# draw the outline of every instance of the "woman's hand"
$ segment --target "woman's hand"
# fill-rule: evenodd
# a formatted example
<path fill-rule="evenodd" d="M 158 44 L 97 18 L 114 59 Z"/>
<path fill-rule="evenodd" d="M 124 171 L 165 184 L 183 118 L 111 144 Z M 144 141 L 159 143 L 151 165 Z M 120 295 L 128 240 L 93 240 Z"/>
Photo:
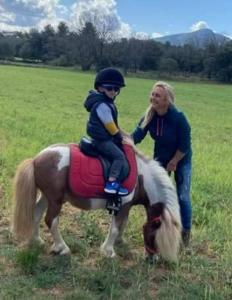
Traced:
<path fill-rule="evenodd" d="M 176 159 L 171 159 L 167 165 L 166 169 L 168 172 L 175 171 L 176 171 L 177 166 L 177 162 L 178 163 Z"/>
<path fill-rule="evenodd" d="M 131 145 L 129 146 L 134 146 L 134 143 L 132 138 L 128 136 L 123 136 L 123 143 L 126 144 Z"/>
<path fill-rule="evenodd" d="M 167 170 L 168 172 L 175 171 L 176 171 L 177 166 L 179 161 L 183 158 L 185 154 L 179 150 L 177 150 L 174 156 L 169 162 L 167 165 L 166 171 Z"/>

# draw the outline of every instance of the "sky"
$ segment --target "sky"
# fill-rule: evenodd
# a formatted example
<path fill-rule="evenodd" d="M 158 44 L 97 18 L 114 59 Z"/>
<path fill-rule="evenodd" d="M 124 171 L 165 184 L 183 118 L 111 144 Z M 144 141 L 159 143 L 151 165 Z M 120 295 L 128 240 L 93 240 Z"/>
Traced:
<path fill-rule="evenodd" d="M 217 33 L 223 34 L 232 38 L 232 0 L 175 0 L 72 0 L 0 0 L 0 31 L 27 31 L 33 28 L 40 30 L 49 24 L 56 28 L 59 23 L 64 20 L 71 30 L 77 30 L 82 28 L 86 21 L 91 21 L 100 30 L 108 29 L 109 24 L 114 37 L 129 37 L 134 36 L 138 38 L 150 38 L 181 33 L 194 31 L 203 28 L 208 28 Z"/>

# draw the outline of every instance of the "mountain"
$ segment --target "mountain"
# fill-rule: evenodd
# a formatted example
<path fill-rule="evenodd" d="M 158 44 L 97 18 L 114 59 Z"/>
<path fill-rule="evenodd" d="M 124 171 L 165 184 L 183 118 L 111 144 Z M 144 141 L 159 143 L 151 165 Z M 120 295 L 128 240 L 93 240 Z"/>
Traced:
<path fill-rule="evenodd" d="M 163 43 L 169 42 L 171 45 L 178 46 L 182 46 L 186 44 L 190 44 L 198 48 L 204 48 L 207 44 L 212 43 L 219 45 L 223 45 L 224 44 L 228 41 L 230 41 L 230 39 L 220 34 L 214 33 L 212 30 L 204 28 L 193 32 L 188 33 L 184 33 L 172 35 L 164 36 L 159 38 L 155 38 L 156 41 Z"/>

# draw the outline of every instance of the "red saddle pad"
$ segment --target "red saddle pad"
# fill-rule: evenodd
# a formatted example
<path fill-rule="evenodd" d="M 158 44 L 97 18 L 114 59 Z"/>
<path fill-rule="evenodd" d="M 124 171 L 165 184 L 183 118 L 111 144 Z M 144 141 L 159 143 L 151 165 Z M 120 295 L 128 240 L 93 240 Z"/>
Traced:
<path fill-rule="evenodd" d="M 104 195 L 104 187 L 105 183 L 103 175 L 103 168 L 99 159 L 93 157 L 87 156 L 80 151 L 79 147 L 75 144 L 70 144 L 70 158 L 69 181 L 69 185 L 71 190 L 74 195 L 83 197 L 88 198 L 96 198 Z M 130 171 L 128 177 L 124 180 L 123 185 L 130 193 L 134 188 L 136 183 L 137 177 L 137 165 L 134 151 L 132 147 L 128 145 L 124 145 L 124 150 L 126 154 L 130 167 Z"/>

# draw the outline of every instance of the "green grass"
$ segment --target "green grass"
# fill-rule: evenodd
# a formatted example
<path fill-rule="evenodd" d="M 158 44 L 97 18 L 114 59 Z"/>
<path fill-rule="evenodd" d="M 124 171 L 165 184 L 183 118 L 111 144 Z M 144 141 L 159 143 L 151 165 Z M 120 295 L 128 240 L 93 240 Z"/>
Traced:
<path fill-rule="evenodd" d="M 10 229 L 12 181 L 16 167 L 20 161 L 32 156 L 45 147 L 54 143 L 78 142 L 85 133 L 86 120 L 88 116 L 83 106 L 83 101 L 92 84 L 95 75 L 63 70 L 0 66 L 0 244 L 0 299 L 162 299 L 232 299 L 232 273 L 231 269 L 232 249 L 231 188 L 232 184 L 231 173 L 232 158 L 231 154 L 232 106 L 232 86 L 228 85 L 170 82 L 174 86 L 177 97 L 176 104 L 187 115 L 192 127 L 193 161 L 192 198 L 193 210 L 193 237 L 190 249 L 181 253 L 179 265 L 170 265 L 160 260 L 154 265 L 149 265 L 144 261 L 143 252 L 142 227 L 145 217 L 142 207 L 133 208 L 125 234 L 126 244 L 117 248 L 118 257 L 114 260 L 106 259 L 99 255 L 99 247 L 106 234 L 110 218 L 106 211 L 82 212 L 66 204 L 61 219 L 61 227 L 64 238 L 72 250 L 71 259 L 48 255 L 48 248 L 51 243 L 51 238 L 44 224 L 41 232 L 46 241 L 46 247 L 42 249 L 23 250 L 17 247 L 11 236 Z M 126 78 L 127 87 L 123 89 L 117 100 L 119 112 L 119 122 L 122 128 L 130 132 L 134 129 L 138 121 L 148 104 L 148 95 L 155 80 L 132 78 Z M 148 155 L 152 156 L 153 143 L 149 137 L 138 147 Z"/>

